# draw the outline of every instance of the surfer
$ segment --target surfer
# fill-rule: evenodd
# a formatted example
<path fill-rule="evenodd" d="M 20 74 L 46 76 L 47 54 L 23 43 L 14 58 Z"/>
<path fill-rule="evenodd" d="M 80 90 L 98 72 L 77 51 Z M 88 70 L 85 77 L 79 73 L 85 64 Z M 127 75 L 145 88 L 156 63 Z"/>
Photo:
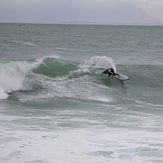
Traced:
<path fill-rule="evenodd" d="M 115 73 L 113 69 L 114 68 L 110 68 L 106 70 L 101 73 L 106 75 L 107 73 L 109 77 L 110 76 L 112 75 L 113 78 L 116 74 L 117 75 L 120 77 L 120 75 Z"/>

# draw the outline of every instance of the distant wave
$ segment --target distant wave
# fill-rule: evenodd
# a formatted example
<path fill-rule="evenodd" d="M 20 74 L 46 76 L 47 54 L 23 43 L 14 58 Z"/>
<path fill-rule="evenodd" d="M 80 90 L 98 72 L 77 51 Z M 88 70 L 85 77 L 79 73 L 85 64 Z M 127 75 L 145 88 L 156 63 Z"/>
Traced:
<path fill-rule="evenodd" d="M 37 46 L 35 43 L 31 42 L 19 41 L 21 42 L 17 41 L 11 41 L 16 44 L 21 44 L 34 47 L 38 47 Z"/>

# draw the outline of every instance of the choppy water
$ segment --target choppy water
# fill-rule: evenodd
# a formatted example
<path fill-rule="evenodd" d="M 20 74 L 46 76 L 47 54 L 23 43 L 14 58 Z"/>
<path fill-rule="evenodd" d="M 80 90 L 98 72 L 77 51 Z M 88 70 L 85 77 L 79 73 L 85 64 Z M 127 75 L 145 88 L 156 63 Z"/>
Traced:
<path fill-rule="evenodd" d="M 0 161 L 7 163 L 13 162 L 26 163 L 41 163 L 45 162 L 50 163 L 91 163 L 102 163 L 106 162 L 117 163 L 161 163 L 163 160 L 163 92 L 163 73 L 162 69 L 163 63 L 163 26 L 112 26 L 78 25 L 51 25 L 11 24 L 0 24 L 0 58 L 0 121 L 1 125 L 0 134 Z M 113 67 L 115 71 L 126 74 L 130 76 L 130 80 L 124 82 L 101 75 L 101 72 L 110 67 Z"/>

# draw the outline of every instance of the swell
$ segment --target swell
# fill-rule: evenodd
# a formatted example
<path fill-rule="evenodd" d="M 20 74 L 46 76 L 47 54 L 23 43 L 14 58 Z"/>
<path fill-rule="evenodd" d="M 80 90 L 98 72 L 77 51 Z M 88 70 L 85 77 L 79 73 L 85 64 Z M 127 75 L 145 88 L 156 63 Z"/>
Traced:
<path fill-rule="evenodd" d="M 161 88 L 162 86 L 163 75 L 162 66 L 158 65 L 142 65 L 136 64 L 138 65 L 117 65 L 119 70 L 123 73 L 127 73 L 130 77 L 130 85 L 131 83 L 133 87 L 138 87 L 155 88 Z"/>

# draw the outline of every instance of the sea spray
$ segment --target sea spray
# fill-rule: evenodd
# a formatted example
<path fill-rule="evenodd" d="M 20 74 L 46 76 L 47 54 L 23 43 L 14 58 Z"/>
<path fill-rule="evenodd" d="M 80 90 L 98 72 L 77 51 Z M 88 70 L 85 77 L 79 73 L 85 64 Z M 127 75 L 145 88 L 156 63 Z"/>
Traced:
<path fill-rule="evenodd" d="M 30 68 L 30 64 L 25 61 L 11 61 L 2 63 L 1 61 L 0 66 L 0 82 L 1 94 L 2 96 L 0 98 L 1 99 L 6 97 L 7 99 L 7 93 L 18 90 L 22 89 L 23 83 L 25 79 L 27 73 L 29 72 Z"/>
<path fill-rule="evenodd" d="M 101 56 L 93 56 L 92 58 L 79 65 L 79 67 L 85 69 L 85 71 L 89 70 L 87 69 L 91 67 L 96 68 L 101 68 L 106 69 L 112 67 L 116 73 L 116 65 L 112 58 L 111 57 Z"/>
<path fill-rule="evenodd" d="M 75 77 L 79 77 L 81 75 L 92 74 L 96 73 L 101 74 L 101 72 L 105 69 L 112 67 L 116 73 L 116 65 L 112 58 L 111 57 L 101 56 L 94 56 L 92 57 L 84 62 L 83 62 L 79 64 L 77 69 L 73 71 L 70 72 L 69 75 L 70 78 Z"/>
<path fill-rule="evenodd" d="M 5 99 L 8 97 L 8 96 L 4 89 L 0 87 L 0 100 Z"/>

